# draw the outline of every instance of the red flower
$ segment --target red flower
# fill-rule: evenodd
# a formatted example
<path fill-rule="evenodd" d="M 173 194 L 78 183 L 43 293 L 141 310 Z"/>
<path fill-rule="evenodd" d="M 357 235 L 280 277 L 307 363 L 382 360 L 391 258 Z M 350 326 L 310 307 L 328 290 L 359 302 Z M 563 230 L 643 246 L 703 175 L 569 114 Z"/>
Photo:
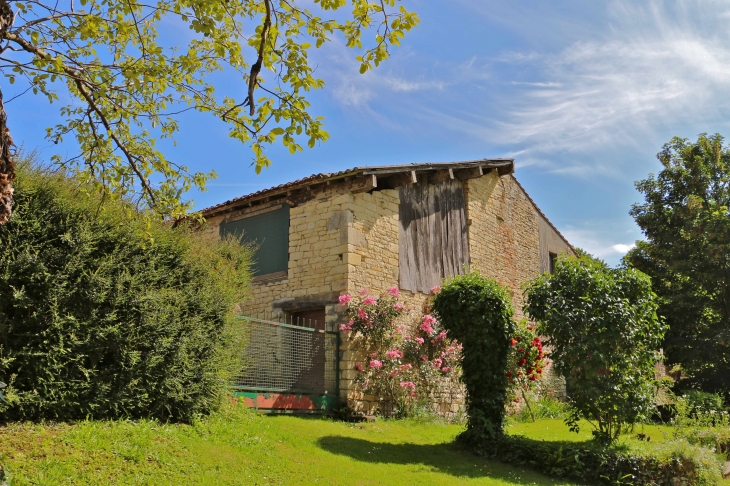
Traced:
<path fill-rule="evenodd" d="M 510 338 L 510 344 L 513 348 L 515 346 L 517 341 L 516 342 L 515 338 Z"/>
<path fill-rule="evenodd" d="M 518 365 L 522 366 L 522 365 L 526 364 L 526 359 L 522 358 L 524 359 L 519 360 Z"/>
<path fill-rule="evenodd" d="M 536 375 L 532 375 L 528 378 L 532 381 L 535 381 L 536 379 Z"/>
<path fill-rule="evenodd" d="M 514 400 L 515 403 L 519 403 L 520 402 L 520 398 L 518 397 L 517 396 Z"/>
<path fill-rule="evenodd" d="M 506 374 L 506 378 L 507 376 L 508 378 L 512 376 L 512 373 L 511 372 L 507 372 Z"/>

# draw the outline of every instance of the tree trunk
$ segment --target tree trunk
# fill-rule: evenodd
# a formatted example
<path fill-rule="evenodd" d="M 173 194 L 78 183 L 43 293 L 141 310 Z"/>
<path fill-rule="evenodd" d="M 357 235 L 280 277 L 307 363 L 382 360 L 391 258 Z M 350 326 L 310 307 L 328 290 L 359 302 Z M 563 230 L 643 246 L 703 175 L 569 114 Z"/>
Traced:
<path fill-rule="evenodd" d="M 13 189 L 12 182 L 15 178 L 14 165 L 10 151 L 13 144 L 7 124 L 7 116 L 3 101 L 2 91 L 0 88 L 0 226 L 9 220 L 12 212 L 13 196 Z M 7 0 L 0 0 L 0 39 L 3 39 L 8 29 L 12 26 L 13 18 L 13 12 Z"/>

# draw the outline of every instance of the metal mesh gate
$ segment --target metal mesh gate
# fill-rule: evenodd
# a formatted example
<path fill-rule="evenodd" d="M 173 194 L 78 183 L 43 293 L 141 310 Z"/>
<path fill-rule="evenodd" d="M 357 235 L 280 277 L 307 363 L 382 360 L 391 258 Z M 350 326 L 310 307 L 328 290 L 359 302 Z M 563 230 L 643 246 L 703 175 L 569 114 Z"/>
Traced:
<path fill-rule="evenodd" d="M 240 316 L 247 331 L 247 345 L 244 355 L 246 366 L 242 373 L 234 378 L 234 387 L 238 395 L 242 396 L 248 405 L 258 408 L 277 410 L 327 410 L 336 404 L 338 393 L 339 333 L 245 316 Z"/>

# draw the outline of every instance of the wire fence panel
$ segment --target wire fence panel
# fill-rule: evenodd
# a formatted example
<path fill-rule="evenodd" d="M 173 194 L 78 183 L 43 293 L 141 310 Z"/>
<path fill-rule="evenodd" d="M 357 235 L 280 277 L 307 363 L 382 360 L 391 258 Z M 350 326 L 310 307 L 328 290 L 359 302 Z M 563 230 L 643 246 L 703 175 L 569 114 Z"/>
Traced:
<path fill-rule="evenodd" d="M 234 385 L 236 389 L 280 393 L 323 394 L 336 396 L 338 357 L 338 333 L 241 316 L 247 331 L 247 345 L 244 355 L 246 366 L 242 373 L 235 378 Z"/>

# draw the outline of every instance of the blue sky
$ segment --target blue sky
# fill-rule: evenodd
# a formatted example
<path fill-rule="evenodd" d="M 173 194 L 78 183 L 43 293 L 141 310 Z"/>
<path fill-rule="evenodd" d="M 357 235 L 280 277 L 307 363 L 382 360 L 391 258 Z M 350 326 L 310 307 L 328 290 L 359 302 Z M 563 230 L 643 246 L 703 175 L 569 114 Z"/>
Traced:
<path fill-rule="evenodd" d="M 277 147 L 269 151 L 273 166 L 257 176 L 251 166 L 251 150 L 228 137 L 224 124 L 201 114 L 183 117 L 177 143 L 165 151 L 170 159 L 204 172 L 214 168 L 219 175 L 205 194 L 191 193 L 198 209 L 256 190 L 320 172 L 332 172 L 355 166 L 434 161 L 453 161 L 492 157 L 515 157 L 517 179 L 570 242 L 614 264 L 641 234 L 628 214 L 631 204 L 640 200 L 632 182 L 661 169 L 654 155 L 675 135 L 692 139 L 702 132 L 730 134 L 727 115 L 730 104 L 730 1 L 672 1 L 458 0 L 404 0 L 405 6 L 420 13 L 421 23 L 385 65 L 360 76 L 354 53 L 337 42 L 309 54 L 328 86 L 311 97 L 312 113 L 323 116 L 332 140 L 294 156 Z M 57 123 L 59 103 L 49 107 L 42 98 L 25 97 L 7 106 L 14 138 L 28 149 L 38 148 L 43 158 L 73 152 L 73 147 L 55 146 L 44 139 L 45 127 Z M 222 78 L 221 89 L 245 91 L 243 84 Z"/>

